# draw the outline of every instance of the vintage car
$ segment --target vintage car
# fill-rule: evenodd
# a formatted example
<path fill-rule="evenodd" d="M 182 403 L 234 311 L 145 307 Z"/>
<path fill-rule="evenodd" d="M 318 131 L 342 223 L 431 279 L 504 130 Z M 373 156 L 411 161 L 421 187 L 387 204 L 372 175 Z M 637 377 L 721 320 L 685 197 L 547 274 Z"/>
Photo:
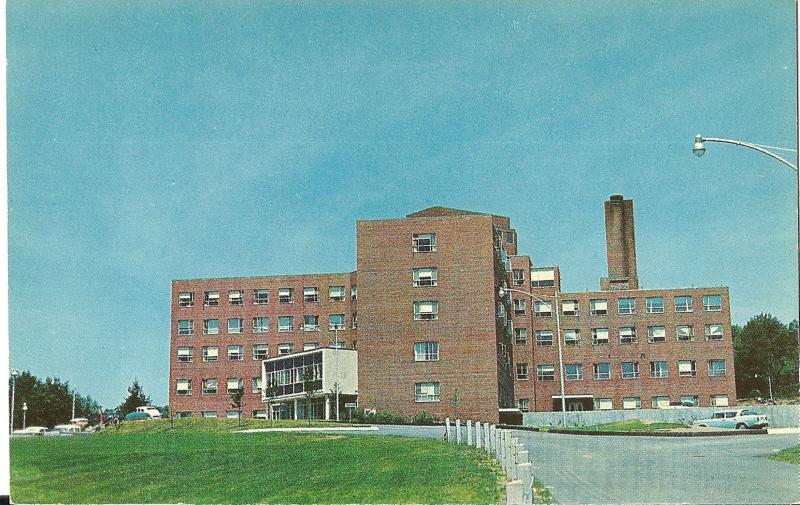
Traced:
<path fill-rule="evenodd" d="M 746 409 L 733 409 L 715 412 L 711 418 L 697 420 L 692 422 L 692 426 L 704 427 L 725 428 L 746 429 L 751 428 L 755 429 L 769 427 L 768 416 L 759 414 L 754 411 Z"/>

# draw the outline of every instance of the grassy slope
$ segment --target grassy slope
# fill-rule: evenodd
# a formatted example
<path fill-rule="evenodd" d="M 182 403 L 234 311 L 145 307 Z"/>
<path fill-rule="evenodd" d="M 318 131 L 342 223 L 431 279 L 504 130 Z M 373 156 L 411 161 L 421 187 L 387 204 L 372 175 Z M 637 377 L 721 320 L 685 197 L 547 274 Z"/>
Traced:
<path fill-rule="evenodd" d="M 491 503 L 500 501 L 502 494 L 498 467 L 485 454 L 477 450 L 433 440 L 381 436 L 271 433 L 243 434 L 190 430 L 163 432 L 124 433 L 122 428 L 119 433 L 77 437 L 17 439 L 12 441 L 11 497 L 17 502 L 60 503 L 176 503 L 377 503 Z"/>
<path fill-rule="evenodd" d="M 242 419 L 239 423 L 236 419 L 216 418 L 184 418 L 176 419 L 171 423 L 169 419 L 143 421 L 123 422 L 118 431 L 111 428 L 105 430 L 102 434 L 109 435 L 114 432 L 123 433 L 165 432 L 169 431 L 210 432 L 233 432 L 247 429 L 262 428 L 276 428 L 295 427 L 302 428 L 309 427 L 308 421 L 280 420 L 271 421 L 260 419 Z M 345 423 L 318 421 L 312 421 L 310 427 L 334 427 L 351 426 Z"/>
<path fill-rule="evenodd" d="M 800 465 L 800 446 L 794 446 L 796 447 L 791 447 L 770 455 L 767 457 L 770 459 L 786 462 L 793 464 Z"/>
<path fill-rule="evenodd" d="M 637 419 L 595 425 L 570 427 L 566 429 L 581 431 L 597 431 L 601 432 L 622 431 L 641 431 L 648 432 L 687 427 L 683 424 L 677 423 L 669 423 L 657 422 L 649 423 L 643 422 Z"/>

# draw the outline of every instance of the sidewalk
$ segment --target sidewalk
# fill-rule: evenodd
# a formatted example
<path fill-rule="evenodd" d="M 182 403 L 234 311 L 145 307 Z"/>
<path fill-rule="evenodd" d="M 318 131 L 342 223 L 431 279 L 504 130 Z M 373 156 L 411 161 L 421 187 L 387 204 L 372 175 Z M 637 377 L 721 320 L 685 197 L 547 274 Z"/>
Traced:
<path fill-rule="evenodd" d="M 800 427 L 786 427 L 784 428 L 767 428 L 768 435 L 773 434 L 783 434 L 800 433 Z"/>

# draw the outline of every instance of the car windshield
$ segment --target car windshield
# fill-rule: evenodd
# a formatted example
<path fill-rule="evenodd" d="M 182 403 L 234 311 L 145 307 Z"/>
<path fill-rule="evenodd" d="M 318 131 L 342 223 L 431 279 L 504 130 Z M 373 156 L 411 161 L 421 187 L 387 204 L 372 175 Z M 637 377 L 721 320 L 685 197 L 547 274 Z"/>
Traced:
<path fill-rule="evenodd" d="M 718 418 L 724 418 L 725 414 L 724 412 L 716 412 L 713 414 L 713 418 L 717 419 Z"/>
<path fill-rule="evenodd" d="M 728 418 L 736 417 L 737 413 L 736 411 L 725 412 L 725 417 Z"/>
<path fill-rule="evenodd" d="M 743 410 L 742 412 L 741 410 L 741 415 L 756 415 L 756 412 L 748 410 Z"/>

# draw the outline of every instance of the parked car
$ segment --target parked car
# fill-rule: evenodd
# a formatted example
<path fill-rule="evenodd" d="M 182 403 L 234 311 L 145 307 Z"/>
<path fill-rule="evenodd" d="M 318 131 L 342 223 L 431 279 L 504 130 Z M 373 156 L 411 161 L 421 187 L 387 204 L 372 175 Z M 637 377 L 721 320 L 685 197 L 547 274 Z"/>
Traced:
<path fill-rule="evenodd" d="M 13 432 L 14 434 L 31 435 L 42 435 L 48 431 L 46 427 L 38 426 L 29 426 L 24 429 L 20 430 L 16 430 Z"/>
<path fill-rule="evenodd" d="M 732 409 L 722 411 L 714 412 L 711 418 L 697 420 L 692 422 L 692 426 L 705 427 L 725 428 L 746 429 L 750 428 L 755 429 L 769 427 L 768 416 L 759 414 L 754 411 L 746 409 Z"/>
<path fill-rule="evenodd" d="M 81 430 L 86 429 L 90 424 L 88 419 L 86 418 L 72 418 L 74 419 L 70 420 L 70 424 L 76 425 L 80 427 Z"/>
<path fill-rule="evenodd" d="M 662 409 L 677 409 L 693 407 L 695 406 L 694 403 L 686 401 L 671 401 L 667 406 L 659 407 Z"/>
<path fill-rule="evenodd" d="M 146 413 L 142 412 L 131 412 L 124 417 L 125 421 L 149 420 L 151 419 L 150 415 Z"/>
<path fill-rule="evenodd" d="M 81 433 L 82 429 L 78 425 L 72 424 L 64 424 L 60 425 L 55 425 L 52 431 L 56 431 L 61 435 L 72 435 Z"/>
<path fill-rule="evenodd" d="M 151 419 L 162 419 L 161 413 L 156 407 L 150 406 L 142 406 L 136 408 L 136 412 L 147 413 Z"/>

